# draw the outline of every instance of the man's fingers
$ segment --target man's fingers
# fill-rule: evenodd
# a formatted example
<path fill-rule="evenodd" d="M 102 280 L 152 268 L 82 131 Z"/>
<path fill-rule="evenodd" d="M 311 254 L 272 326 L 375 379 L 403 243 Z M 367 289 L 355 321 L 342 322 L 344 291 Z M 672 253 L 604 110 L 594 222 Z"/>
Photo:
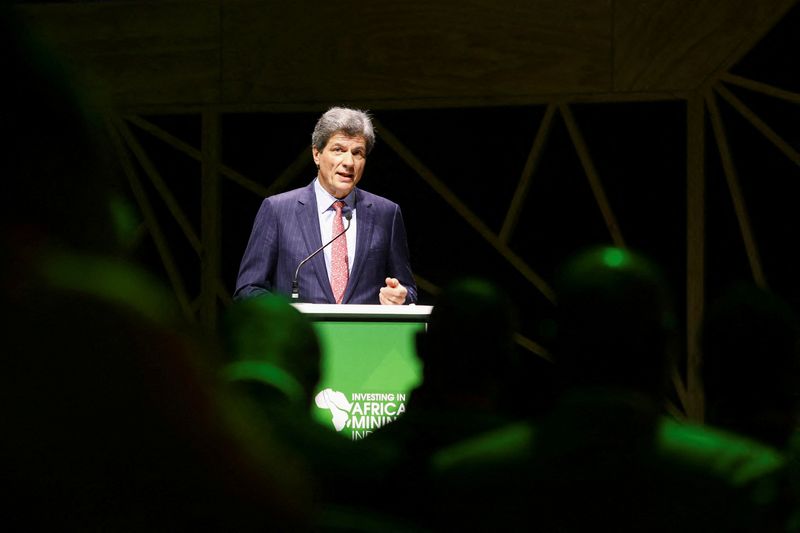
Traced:
<path fill-rule="evenodd" d="M 384 305 L 402 305 L 405 301 L 407 293 L 407 289 L 401 285 L 394 288 L 386 286 L 380 289 L 379 298 L 380 303 Z"/>

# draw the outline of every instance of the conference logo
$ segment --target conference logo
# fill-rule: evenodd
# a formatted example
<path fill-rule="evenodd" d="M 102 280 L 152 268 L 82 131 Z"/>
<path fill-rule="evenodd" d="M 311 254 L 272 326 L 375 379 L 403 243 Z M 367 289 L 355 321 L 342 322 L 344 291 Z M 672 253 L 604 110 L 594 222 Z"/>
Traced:
<path fill-rule="evenodd" d="M 333 427 L 338 433 L 348 433 L 352 440 L 359 440 L 367 436 L 377 429 L 397 419 L 406 409 L 406 395 L 399 393 L 352 393 L 349 398 L 342 392 L 327 388 L 316 394 L 315 403 L 319 409 L 329 410 Z"/>

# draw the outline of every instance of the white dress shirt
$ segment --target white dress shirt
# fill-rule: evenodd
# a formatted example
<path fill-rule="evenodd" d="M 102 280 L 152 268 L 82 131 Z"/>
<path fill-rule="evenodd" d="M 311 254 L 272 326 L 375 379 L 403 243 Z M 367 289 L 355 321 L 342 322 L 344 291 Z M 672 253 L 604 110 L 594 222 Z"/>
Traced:
<path fill-rule="evenodd" d="M 332 232 L 332 228 L 334 217 L 336 212 L 332 205 L 339 200 L 326 191 L 320 184 L 317 178 L 314 184 L 322 245 L 328 243 L 334 236 Z M 349 229 L 342 238 L 347 238 L 348 262 L 348 269 L 351 273 L 353 265 L 355 254 L 357 227 L 357 216 L 355 198 L 355 189 L 349 195 L 341 200 L 352 209 L 352 216 Z M 328 246 L 323 250 L 329 281 L 331 276 L 331 246 Z M 347 227 L 347 221 L 343 218 L 344 227 Z"/>

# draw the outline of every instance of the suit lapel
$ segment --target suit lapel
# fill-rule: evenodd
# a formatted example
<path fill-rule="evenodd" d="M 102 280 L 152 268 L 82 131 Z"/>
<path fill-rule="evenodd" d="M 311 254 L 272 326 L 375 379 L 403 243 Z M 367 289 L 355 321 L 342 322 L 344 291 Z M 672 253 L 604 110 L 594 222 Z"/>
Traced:
<path fill-rule="evenodd" d="M 368 255 L 372 238 L 372 233 L 374 226 L 374 221 L 375 213 L 372 202 L 365 201 L 360 190 L 356 188 L 357 229 L 355 258 L 343 299 L 343 303 L 347 303 L 354 292 Z"/>
<path fill-rule="evenodd" d="M 305 190 L 303 195 L 298 200 L 296 213 L 307 249 L 306 257 L 322 246 L 317 208 L 316 198 L 312 182 Z M 335 303 L 324 259 L 324 253 L 320 252 L 302 268 L 313 268 L 317 277 L 322 293 L 329 303 Z"/>

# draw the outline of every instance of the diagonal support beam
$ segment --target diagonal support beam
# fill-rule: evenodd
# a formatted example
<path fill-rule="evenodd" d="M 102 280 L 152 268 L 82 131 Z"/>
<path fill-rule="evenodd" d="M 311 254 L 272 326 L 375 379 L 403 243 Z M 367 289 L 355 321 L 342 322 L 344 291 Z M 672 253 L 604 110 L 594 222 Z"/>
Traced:
<path fill-rule="evenodd" d="M 549 362 L 554 362 L 552 354 L 544 347 L 538 343 L 519 333 L 514 333 L 514 340 L 518 345 L 527 350 L 536 354 Z"/>
<path fill-rule="evenodd" d="M 587 177 L 591 188 L 611 236 L 615 246 L 625 249 L 625 243 L 616 219 L 594 165 L 583 137 L 568 105 L 561 102 L 559 109 L 567 127 L 569 133 Z"/>
<path fill-rule="evenodd" d="M 281 192 L 287 189 L 289 185 L 309 163 L 312 159 L 311 152 L 311 148 L 307 147 L 300 152 L 292 163 L 274 180 L 265 191 L 265 197 Z M 311 181 L 312 176 L 309 176 L 307 183 Z"/>
<path fill-rule="evenodd" d="M 800 153 L 796 150 L 773 130 L 769 126 L 730 91 L 719 83 L 715 88 L 722 98 L 726 101 L 746 119 L 763 135 L 796 164 L 800 166 Z"/>
<path fill-rule="evenodd" d="M 201 243 L 197 234 L 172 193 L 138 141 L 135 137 L 126 123 L 121 119 L 117 121 L 117 127 L 125 141 L 159 194 L 191 245 L 195 252 L 199 254 L 201 249 Z"/>
<path fill-rule="evenodd" d="M 546 111 L 538 130 L 523 170 L 501 230 L 498 238 L 504 243 L 508 243 L 510 239 L 511 235 L 517 224 L 518 218 L 527 197 L 530 182 L 541 157 L 551 126 L 556 107 L 555 103 L 550 103 L 547 107 Z"/>
<path fill-rule="evenodd" d="M 116 119 L 112 117 L 106 117 L 106 125 L 112 141 L 118 153 L 121 164 L 146 223 L 154 241 L 179 305 L 185 316 L 188 320 L 193 321 L 194 317 L 192 306 L 183 281 L 166 239 L 159 225 L 153 209 L 137 175 L 133 162 L 117 127 L 121 123 L 121 119 Z"/>
<path fill-rule="evenodd" d="M 800 93 L 785 90 L 771 85 L 746 78 L 726 72 L 720 76 L 720 80 L 739 86 L 743 88 L 757 92 L 776 98 L 785 100 L 793 103 L 800 104 Z"/>
<path fill-rule="evenodd" d="M 428 168 L 383 125 L 372 119 L 376 127 L 380 130 L 383 141 L 388 145 L 449 205 L 505 259 L 550 301 L 555 303 L 556 298 L 553 290 L 526 262 L 515 253 L 473 212 Z"/>
<path fill-rule="evenodd" d="M 126 121 L 137 126 L 139 128 L 184 154 L 200 162 L 203 161 L 202 151 L 194 147 L 137 115 L 125 115 Z M 252 180 L 219 162 L 217 163 L 218 172 L 227 178 L 248 190 L 260 196 L 265 197 L 270 195 L 268 189 L 259 183 Z"/>
<path fill-rule="evenodd" d="M 732 200 L 755 283 L 762 288 L 766 288 L 767 286 L 761 263 L 757 245 L 736 170 L 727 140 L 724 127 L 714 95 L 713 90 L 709 88 L 706 92 L 705 97 L 715 137 L 722 161 L 724 172 Z"/>
<path fill-rule="evenodd" d="M 304 148 L 282 173 L 267 187 L 251 179 L 223 164 L 219 161 L 215 162 L 217 171 L 223 176 L 261 197 L 266 197 L 286 189 L 288 184 L 296 178 L 300 171 L 307 166 L 310 159 L 310 148 Z M 203 163 L 203 156 L 202 151 L 197 149 L 155 125 L 137 115 L 127 115 L 126 120 L 131 123 L 181 152 L 198 161 Z"/>

